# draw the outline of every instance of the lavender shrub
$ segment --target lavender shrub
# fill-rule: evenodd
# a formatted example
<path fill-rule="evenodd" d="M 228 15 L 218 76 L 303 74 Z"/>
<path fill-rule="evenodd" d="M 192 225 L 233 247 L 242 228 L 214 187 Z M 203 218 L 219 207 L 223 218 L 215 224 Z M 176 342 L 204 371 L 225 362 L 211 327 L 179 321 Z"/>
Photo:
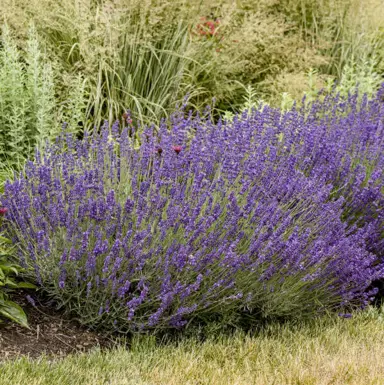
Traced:
<path fill-rule="evenodd" d="M 309 317 L 327 309 L 365 305 L 374 293 L 367 290 L 372 281 L 383 276 L 383 266 L 372 252 L 381 252 L 380 231 L 383 177 L 382 131 L 383 109 L 378 100 L 358 106 L 356 100 L 341 101 L 336 98 L 314 105 L 310 111 L 290 111 L 284 114 L 269 108 L 236 117 L 233 122 L 215 124 L 206 119 L 175 113 L 170 129 L 164 122 L 159 131 L 144 129 L 139 149 L 134 143 L 132 129 L 125 128 L 120 135 L 117 122 L 110 133 L 107 129 L 79 141 L 66 134 L 27 165 L 24 173 L 6 184 L 2 202 L 9 208 L 10 232 L 18 243 L 21 260 L 41 286 L 85 324 L 122 332 L 181 327 L 194 320 L 205 321 L 224 319 L 234 322 L 251 322 L 261 317 Z"/>

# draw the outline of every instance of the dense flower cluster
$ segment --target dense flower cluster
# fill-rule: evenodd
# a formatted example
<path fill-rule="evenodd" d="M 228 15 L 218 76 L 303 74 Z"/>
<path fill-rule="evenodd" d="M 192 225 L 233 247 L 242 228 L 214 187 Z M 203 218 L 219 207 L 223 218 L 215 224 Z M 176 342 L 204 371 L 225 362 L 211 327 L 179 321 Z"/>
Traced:
<path fill-rule="evenodd" d="M 316 102 L 301 116 L 307 116 L 300 122 L 291 112 L 285 115 L 284 143 L 293 143 L 298 169 L 302 170 L 306 175 L 333 185 L 331 198 L 343 197 L 345 200 L 342 217 L 350 226 L 355 224 L 359 227 L 369 227 L 369 239 L 366 245 L 369 250 L 374 252 L 380 260 L 384 260 L 384 85 L 375 99 L 369 101 L 364 97 L 360 104 L 358 94 L 350 95 L 345 101 L 337 96 L 327 96 L 323 102 Z"/>
<path fill-rule="evenodd" d="M 158 327 L 181 327 L 193 318 L 242 317 L 300 316 L 346 305 L 364 305 L 374 293 L 366 290 L 372 281 L 383 276 L 383 267 L 380 261 L 383 251 L 383 132 L 384 110 L 380 93 L 376 100 L 359 104 L 354 96 L 345 101 L 332 96 L 299 111 L 294 108 L 286 113 L 266 107 L 237 117 L 231 122 L 217 122 L 181 113 L 172 116 L 170 128 L 164 121 L 159 130 L 145 129 L 141 136 L 141 144 L 138 150 L 132 127 L 119 132 L 119 124 L 78 141 L 64 134 L 42 154 L 37 153 L 35 161 L 27 164 L 25 172 L 12 183 L 7 183 L 2 201 L 9 208 L 10 230 L 20 247 L 20 257 L 24 265 L 31 268 L 35 279 L 50 293 L 78 315 L 85 323 L 123 331 Z"/>

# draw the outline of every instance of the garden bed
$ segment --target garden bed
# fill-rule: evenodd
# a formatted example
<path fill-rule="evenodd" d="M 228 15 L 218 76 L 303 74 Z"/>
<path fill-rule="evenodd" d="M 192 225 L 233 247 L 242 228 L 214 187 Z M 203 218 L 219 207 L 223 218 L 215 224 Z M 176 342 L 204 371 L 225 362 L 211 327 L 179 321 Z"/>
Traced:
<path fill-rule="evenodd" d="M 10 322 L 5 322 L 0 325 L 0 355 L 1 359 L 5 359 L 14 358 L 20 356 L 28 356 L 32 358 L 36 358 L 43 355 L 65 356 L 71 353 L 78 352 L 87 352 L 95 347 L 106 348 L 112 345 L 111 340 L 87 329 L 78 325 L 76 322 L 68 320 L 62 313 L 46 303 L 37 302 L 35 307 L 28 303 L 24 296 L 20 293 L 14 296 L 14 300 L 22 306 L 27 311 L 30 329 L 29 330 Z"/>

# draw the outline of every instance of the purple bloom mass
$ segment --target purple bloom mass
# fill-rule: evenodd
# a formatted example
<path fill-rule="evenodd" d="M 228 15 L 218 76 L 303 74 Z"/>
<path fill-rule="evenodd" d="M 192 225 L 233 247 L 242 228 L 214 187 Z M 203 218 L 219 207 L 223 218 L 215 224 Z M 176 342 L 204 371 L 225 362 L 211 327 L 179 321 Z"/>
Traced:
<path fill-rule="evenodd" d="M 120 132 L 117 123 L 113 126 L 112 141 L 107 127 L 80 141 L 65 134 L 52 146 L 27 164 L 25 172 L 14 181 L 6 184 L 2 202 L 9 210 L 8 230 L 17 242 L 31 272 L 56 300 L 70 303 L 84 323 L 122 331 L 152 328 L 183 327 L 189 319 L 205 320 L 230 315 L 242 322 L 257 317 L 295 317 L 319 314 L 323 310 L 364 305 L 375 293 L 367 289 L 373 280 L 383 277 L 383 264 L 384 110 L 383 89 L 372 102 L 352 95 L 346 101 L 332 95 L 299 110 L 294 108 L 286 113 L 268 107 L 235 117 L 233 122 L 212 121 L 179 112 L 172 117 L 169 126 L 164 121 L 158 130 L 144 129 L 137 149 L 131 127 Z"/>

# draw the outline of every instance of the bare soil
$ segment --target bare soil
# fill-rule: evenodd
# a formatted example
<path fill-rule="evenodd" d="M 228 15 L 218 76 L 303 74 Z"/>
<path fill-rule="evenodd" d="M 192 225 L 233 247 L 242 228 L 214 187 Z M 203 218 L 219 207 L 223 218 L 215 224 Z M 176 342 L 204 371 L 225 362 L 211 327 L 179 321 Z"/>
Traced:
<path fill-rule="evenodd" d="M 114 344 L 112 340 L 95 332 L 89 330 L 63 316 L 63 314 L 52 307 L 52 305 L 45 304 L 36 300 L 36 307 L 32 306 L 25 298 L 25 293 L 18 293 L 11 298 L 22 306 L 28 317 L 30 329 L 26 329 L 8 321 L 1 319 L 0 328 L 0 360 L 3 360 L 23 356 L 27 356 L 31 358 L 36 358 L 42 355 L 64 356 L 76 352 L 86 352 L 97 346 L 102 349 L 111 347 Z"/>

